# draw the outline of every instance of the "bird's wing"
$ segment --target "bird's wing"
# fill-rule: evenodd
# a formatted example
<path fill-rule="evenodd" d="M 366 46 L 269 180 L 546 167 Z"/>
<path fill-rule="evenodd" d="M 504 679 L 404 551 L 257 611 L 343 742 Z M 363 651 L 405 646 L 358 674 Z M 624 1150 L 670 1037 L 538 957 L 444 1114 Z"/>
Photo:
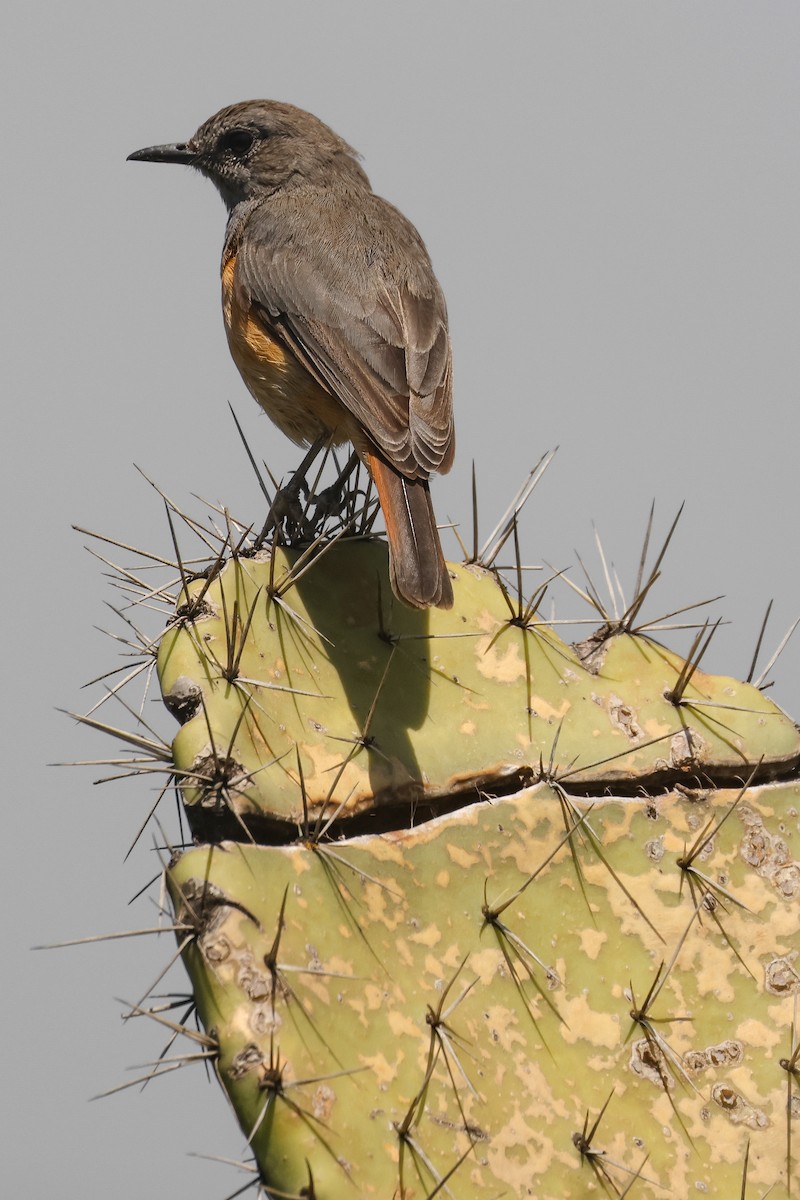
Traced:
<path fill-rule="evenodd" d="M 277 213 L 271 204 L 258 208 L 249 221 L 237 248 L 235 285 L 243 302 L 286 344 L 320 383 L 333 392 L 364 428 L 390 463 L 404 475 L 414 478 L 449 469 L 453 454 L 451 356 L 444 299 L 418 233 L 396 210 L 370 193 L 358 197 L 359 204 L 344 204 L 335 197 L 314 196 L 313 223 L 309 223 L 309 205 L 299 207 L 295 196 L 288 212 Z"/>

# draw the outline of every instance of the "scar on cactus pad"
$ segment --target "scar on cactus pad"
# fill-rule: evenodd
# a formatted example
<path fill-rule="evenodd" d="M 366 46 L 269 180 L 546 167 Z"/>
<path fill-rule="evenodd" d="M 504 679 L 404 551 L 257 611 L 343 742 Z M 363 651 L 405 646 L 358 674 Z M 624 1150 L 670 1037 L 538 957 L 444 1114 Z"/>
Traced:
<path fill-rule="evenodd" d="M 201 522 L 166 501 L 173 554 L 141 556 L 141 566 L 117 565 L 119 541 L 101 556 L 133 603 L 164 613 L 165 627 L 152 637 L 124 612 L 131 663 L 84 720 L 128 745 L 122 773 L 165 777 L 159 799 L 174 789 L 189 825 L 174 845 L 158 827 L 168 855 L 164 878 L 192 994 L 177 1022 L 155 1001 L 134 1007 L 189 1043 L 186 1060 L 211 1061 L 245 1134 L 247 1186 L 266 1197 L 494 1200 L 505 1197 L 800 1196 L 797 1143 L 800 1130 L 800 733 L 763 691 L 770 670 L 745 682 L 704 673 L 701 662 L 717 625 L 686 608 L 652 621 L 643 616 L 675 528 L 674 522 L 649 566 L 652 511 L 632 601 L 603 600 L 588 575 L 581 586 L 556 570 L 528 597 L 517 532 L 518 514 L 550 458 L 542 459 L 488 540 L 479 544 L 476 516 L 470 545 L 450 568 L 454 609 L 419 612 L 396 603 L 388 587 L 386 544 L 372 530 L 376 507 L 367 481 L 351 476 L 341 515 L 320 499 L 320 479 L 294 493 L 262 539 L 223 509 Z M 179 728 L 170 745 L 144 721 L 143 706 L 123 700 L 132 732 L 103 719 L 99 710 L 154 674 Z M 596 626 L 573 646 L 540 613 L 558 586 L 590 607 Z M 686 615 L 695 632 L 685 659 L 654 638 Z M 179 549 L 178 521 L 200 542 L 202 562 Z"/>

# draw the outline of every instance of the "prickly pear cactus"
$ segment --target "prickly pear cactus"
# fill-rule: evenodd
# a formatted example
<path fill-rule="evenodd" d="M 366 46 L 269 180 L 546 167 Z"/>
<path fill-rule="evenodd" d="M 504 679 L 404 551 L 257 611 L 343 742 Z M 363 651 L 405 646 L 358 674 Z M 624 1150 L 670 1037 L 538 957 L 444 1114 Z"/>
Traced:
<path fill-rule="evenodd" d="M 165 877 L 206 1043 L 248 1142 L 265 1196 L 398 1200 L 592 1197 L 799 1196 L 800 1062 L 797 1013 L 800 982 L 800 738 L 794 723 L 755 686 L 704 674 L 698 664 L 709 629 L 702 630 L 686 662 L 635 627 L 633 611 L 571 647 L 497 573 L 474 562 L 453 565 L 454 609 L 419 614 L 392 601 L 382 542 L 347 538 L 311 552 L 275 546 L 244 556 L 229 538 L 228 549 L 202 577 L 182 577 L 173 614 L 156 653 L 164 702 L 179 722 L 170 766 L 195 842 L 174 852 Z"/>

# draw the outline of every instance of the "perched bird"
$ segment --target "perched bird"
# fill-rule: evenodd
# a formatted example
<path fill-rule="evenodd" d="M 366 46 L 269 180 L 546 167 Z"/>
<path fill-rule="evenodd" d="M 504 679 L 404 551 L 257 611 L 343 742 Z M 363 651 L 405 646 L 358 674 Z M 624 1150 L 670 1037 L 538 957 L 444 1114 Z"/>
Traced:
<path fill-rule="evenodd" d="M 454 453 L 450 344 L 445 302 L 423 242 L 413 225 L 395 208 L 373 192 L 355 151 L 316 116 L 282 102 L 259 100 L 230 105 L 204 123 L 188 142 L 148 147 L 129 155 L 130 160 L 184 164 L 195 168 L 215 183 L 229 212 L 221 269 L 223 312 L 231 354 L 250 392 L 279 428 L 298 445 L 351 443 L 374 479 L 389 540 L 391 585 L 397 597 L 415 608 L 451 607 L 453 598 L 427 484 L 431 473 L 449 471 Z"/>

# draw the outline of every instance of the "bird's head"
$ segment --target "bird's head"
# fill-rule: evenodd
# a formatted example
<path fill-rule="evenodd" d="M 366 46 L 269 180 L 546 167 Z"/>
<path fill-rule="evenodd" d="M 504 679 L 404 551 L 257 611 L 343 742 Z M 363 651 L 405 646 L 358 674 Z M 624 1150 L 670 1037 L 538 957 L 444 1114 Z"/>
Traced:
<path fill-rule="evenodd" d="M 129 155 L 128 160 L 182 164 L 194 167 L 215 183 L 230 211 L 237 204 L 305 180 L 326 185 L 339 178 L 368 187 L 367 177 L 358 162 L 356 152 L 330 128 L 312 114 L 288 104 L 264 99 L 235 104 L 225 108 L 203 123 L 189 141 L 143 148 Z"/>

